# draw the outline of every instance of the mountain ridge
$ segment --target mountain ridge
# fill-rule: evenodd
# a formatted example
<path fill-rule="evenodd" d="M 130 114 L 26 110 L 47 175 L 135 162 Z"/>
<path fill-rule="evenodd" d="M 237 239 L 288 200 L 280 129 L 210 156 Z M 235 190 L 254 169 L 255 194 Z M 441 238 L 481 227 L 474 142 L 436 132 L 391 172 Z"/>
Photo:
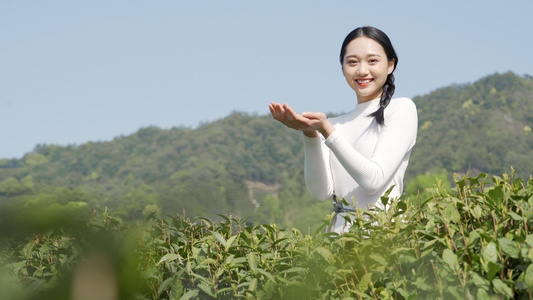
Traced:
<path fill-rule="evenodd" d="M 135 220 L 153 212 L 164 214 L 185 213 L 193 217 L 198 216 L 214 217 L 218 214 L 232 214 L 247 218 L 252 222 L 273 222 L 290 226 L 304 226 L 326 214 L 329 208 L 328 203 L 319 203 L 308 195 L 303 177 L 303 147 L 301 134 L 285 127 L 267 115 L 260 116 L 236 112 L 215 122 L 204 124 L 195 129 L 180 127 L 165 129 L 154 127 L 141 128 L 136 133 L 102 142 L 91 142 L 77 146 L 40 145 L 20 159 L 0 159 L 0 205 L 25 206 L 48 205 L 56 199 L 66 206 L 71 202 L 85 202 L 90 209 L 111 208 L 126 220 Z M 512 166 L 516 176 L 528 178 L 533 170 L 533 133 L 533 78 L 527 75 L 522 77 L 509 73 L 489 75 L 471 84 L 454 85 L 436 90 L 429 94 L 412 98 L 419 112 L 419 130 L 405 178 L 405 186 L 423 176 L 434 177 L 444 173 L 449 179 L 454 173 L 483 172 L 496 175 L 508 172 Z"/>

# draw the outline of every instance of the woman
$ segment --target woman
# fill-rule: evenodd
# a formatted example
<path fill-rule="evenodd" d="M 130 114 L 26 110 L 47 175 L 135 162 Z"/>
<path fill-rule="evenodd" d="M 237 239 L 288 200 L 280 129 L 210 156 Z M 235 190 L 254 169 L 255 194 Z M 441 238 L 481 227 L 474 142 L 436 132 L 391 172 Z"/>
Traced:
<path fill-rule="evenodd" d="M 273 117 L 288 127 L 304 132 L 305 178 L 307 187 L 311 195 L 323 201 L 333 196 L 337 218 L 333 219 L 330 230 L 339 233 L 348 232 L 349 226 L 345 221 L 345 212 L 354 211 L 354 207 L 344 206 L 336 201 L 336 197 L 354 201 L 356 207 L 366 207 L 370 205 L 381 205 L 380 197 L 392 186 L 394 187 L 388 197 L 396 198 L 401 196 L 403 189 L 403 180 L 411 151 L 416 141 L 417 129 L 417 113 L 415 104 L 408 98 L 392 98 L 395 88 L 393 73 L 398 63 L 398 58 L 390 41 L 386 34 L 374 27 L 359 27 L 348 34 L 341 47 L 340 60 L 343 74 L 348 84 L 356 93 L 357 103 L 353 111 L 345 115 L 329 119 L 322 112 L 297 114 L 287 104 L 271 103 L 269 107 Z"/>

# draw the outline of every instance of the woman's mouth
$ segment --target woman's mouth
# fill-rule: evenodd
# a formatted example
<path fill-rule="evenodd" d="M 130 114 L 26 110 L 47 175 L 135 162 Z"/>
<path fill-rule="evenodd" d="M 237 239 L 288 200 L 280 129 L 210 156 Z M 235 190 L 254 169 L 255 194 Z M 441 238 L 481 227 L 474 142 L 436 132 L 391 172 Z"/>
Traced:
<path fill-rule="evenodd" d="M 373 81 L 373 79 L 359 79 L 355 81 L 361 86 L 367 86 L 369 83 Z"/>

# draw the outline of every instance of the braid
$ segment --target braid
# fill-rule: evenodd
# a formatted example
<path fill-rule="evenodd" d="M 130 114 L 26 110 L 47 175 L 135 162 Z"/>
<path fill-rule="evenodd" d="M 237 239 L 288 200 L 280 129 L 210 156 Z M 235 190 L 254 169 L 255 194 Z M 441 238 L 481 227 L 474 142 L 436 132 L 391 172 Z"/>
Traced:
<path fill-rule="evenodd" d="M 389 74 L 385 83 L 383 86 L 380 101 L 380 107 L 373 113 L 368 116 L 373 117 L 374 117 L 377 123 L 381 125 L 384 125 L 384 111 L 385 109 L 389 104 L 395 91 L 394 77 L 393 73 Z"/>

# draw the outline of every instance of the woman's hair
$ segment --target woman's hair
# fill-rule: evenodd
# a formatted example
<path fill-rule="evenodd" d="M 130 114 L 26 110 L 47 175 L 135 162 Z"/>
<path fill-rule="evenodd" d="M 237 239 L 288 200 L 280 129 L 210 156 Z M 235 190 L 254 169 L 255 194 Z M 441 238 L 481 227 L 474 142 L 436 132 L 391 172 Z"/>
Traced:
<path fill-rule="evenodd" d="M 384 109 L 387 107 L 391 100 L 395 90 L 394 77 L 393 73 L 396 68 L 398 62 L 398 58 L 390 40 L 384 32 L 374 27 L 368 26 L 363 26 L 355 29 L 347 35 L 342 45 L 340 55 L 340 63 L 343 64 L 347 45 L 353 40 L 362 36 L 370 38 L 379 43 L 383 48 L 389 62 L 394 59 L 394 69 L 388 76 L 382 88 L 382 92 L 380 102 L 380 108 L 368 116 L 374 117 L 378 124 L 384 125 Z"/>

